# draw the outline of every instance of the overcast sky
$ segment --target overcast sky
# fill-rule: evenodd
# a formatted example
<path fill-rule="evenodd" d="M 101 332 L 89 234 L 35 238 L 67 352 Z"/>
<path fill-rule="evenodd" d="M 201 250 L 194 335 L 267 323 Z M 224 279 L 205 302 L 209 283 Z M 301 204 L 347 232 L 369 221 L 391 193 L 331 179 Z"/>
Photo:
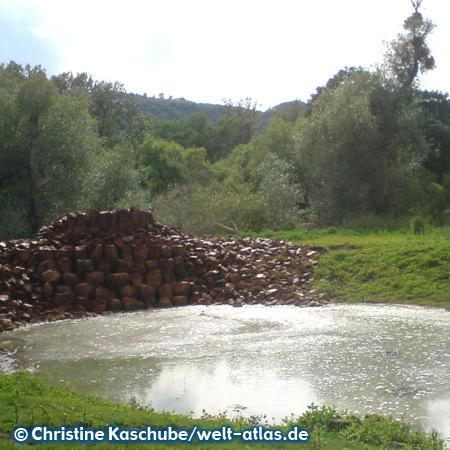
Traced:
<path fill-rule="evenodd" d="M 79 0 L 75 2 L 60 0 L 0 0 L 0 62 L 15 61 L 22 64 L 42 65 L 50 75 L 68 71 L 90 73 L 95 80 L 121 81 L 127 91 L 152 96 L 160 93 L 177 98 L 182 97 L 196 102 L 221 103 L 223 98 L 235 101 L 248 97 L 258 102 L 263 110 L 283 102 L 298 99 L 307 101 L 311 94 L 342 68 L 354 66 L 368 67 L 381 61 L 384 50 L 383 41 L 392 41 L 401 30 L 403 22 L 413 11 L 410 0 L 162 0 L 107 0 Z M 422 86 L 427 89 L 450 92 L 450 67 L 448 45 L 450 41 L 450 0 L 423 0 L 421 12 L 438 26 L 428 41 L 438 66 L 432 73 L 422 78 Z"/>

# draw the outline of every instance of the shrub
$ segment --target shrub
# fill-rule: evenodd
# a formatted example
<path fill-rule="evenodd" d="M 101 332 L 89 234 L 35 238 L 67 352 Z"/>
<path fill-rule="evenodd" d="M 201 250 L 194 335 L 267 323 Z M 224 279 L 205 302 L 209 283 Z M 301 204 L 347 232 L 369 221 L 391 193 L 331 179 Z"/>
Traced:
<path fill-rule="evenodd" d="M 420 216 L 415 216 L 411 221 L 412 230 L 414 234 L 424 234 L 425 232 L 425 223 L 424 219 Z"/>

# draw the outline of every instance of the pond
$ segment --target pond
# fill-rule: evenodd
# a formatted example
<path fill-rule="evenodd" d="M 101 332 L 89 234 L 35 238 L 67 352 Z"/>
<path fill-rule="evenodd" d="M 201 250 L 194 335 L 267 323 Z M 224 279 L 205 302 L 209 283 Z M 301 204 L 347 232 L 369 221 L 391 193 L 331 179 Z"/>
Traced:
<path fill-rule="evenodd" d="M 358 414 L 377 413 L 405 419 L 426 429 L 436 428 L 446 437 L 450 435 L 450 312 L 439 309 L 392 305 L 335 304 L 317 308 L 247 306 L 239 308 L 228 306 L 190 306 L 179 308 L 161 309 L 36 325 L 0 334 L 0 347 L 13 349 L 19 368 L 35 372 L 51 383 L 70 387 L 85 393 L 96 393 L 109 400 L 127 403 L 133 397 L 156 408 L 201 416 L 203 410 L 215 414 L 226 411 L 248 415 L 266 415 L 269 422 L 280 422 L 285 416 L 300 415 L 310 404 L 335 406 Z"/>

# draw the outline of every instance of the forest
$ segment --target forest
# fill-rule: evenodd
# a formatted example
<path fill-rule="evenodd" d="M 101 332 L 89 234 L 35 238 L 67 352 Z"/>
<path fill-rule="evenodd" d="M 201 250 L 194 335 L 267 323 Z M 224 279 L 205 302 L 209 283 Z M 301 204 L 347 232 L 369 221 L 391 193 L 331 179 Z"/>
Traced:
<path fill-rule="evenodd" d="M 238 101 L 224 100 L 223 105 L 199 105 L 180 99 L 149 98 L 129 93 L 122 84 L 94 80 L 89 74 L 68 72 L 49 77 L 43 67 L 23 66 L 12 61 L 0 65 L 0 240 L 24 238 L 34 234 L 44 225 L 68 212 L 127 208 L 134 207 L 153 211 L 159 222 L 197 234 L 289 229 L 301 226 L 337 226 L 363 218 L 406 221 L 417 215 L 437 226 L 448 224 L 450 217 L 450 104 L 448 94 L 420 89 L 420 76 L 436 66 L 426 40 L 436 26 L 415 8 L 394 41 L 387 43 L 383 63 L 371 68 L 345 67 L 316 89 L 307 104 L 297 101 L 290 102 L 263 113 L 257 110 L 257 103 L 248 98 Z"/>

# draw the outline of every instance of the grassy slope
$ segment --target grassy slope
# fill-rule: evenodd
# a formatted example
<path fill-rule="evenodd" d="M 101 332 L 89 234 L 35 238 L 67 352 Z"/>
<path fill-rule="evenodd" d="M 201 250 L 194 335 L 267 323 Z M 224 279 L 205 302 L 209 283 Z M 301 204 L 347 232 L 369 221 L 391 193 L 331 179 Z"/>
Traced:
<path fill-rule="evenodd" d="M 327 292 L 333 301 L 407 303 L 450 308 L 450 228 L 429 229 L 425 235 L 415 235 L 408 231 L 402 231 L 390 233 L 384 232 L 371 234 L 335 229 L 312 231 L 266 232 L 258 235 L 302 244 L 308 244 L 322 247 L 327 250 L 321 257 L 315 272 L 315 285 L 318 290 Z"/>
<path fill-rule="evenodd" d="M 177 428 L 190 429 L 195 424 L 205 429 L 219 429 L 222 425 L 231 423 L 224 418 L 192 419 L 185 416 L 119 405 L 106 402 L 97 397 L 81 395 L 67 389 L 48 385 L 36 378 L 22 373 L 8 376 L 0 373 L 0 449 L 29 448 L 28 444 L 14 445 L 8 437 L 15 426 L 45 425 L 52 427 L 81 425 L 95 429 L 115 425 L 126 428 L 165 427 L 170 425 Z M 210 449 L 288 449 L 292 450 L 322 448 L 330 450 L 381 450 L 392 440 L 408 442 L 418 450 L 438 450 L 443 447 L 436 439 L 418 432 L 411 432 L 405 424 L 388 420 L 370 419 L 364 420 L 362 424 L 355 424 L 339 434 L 327 427 L 336 412 L 331 408 L 317 408 L 305 413 L 301 422 L 290 423 L 284 428 L 284 432 L 294 424 L 310 429 L 314 426 L 313 439 L 307 444 L 265 444 L 236 441 L 225 443 L 199 443 L 159 445 L 132 444 L 132 448 L 172 449 L 187 448 Z M 125 449 L 130 445 L 96 444 L 94 448 Z M 243 429 L 247 427 L 241 419 L 232 423 L 233 427 Z M 36 446 L 40 448 L 62 448 L 61 444 L 48 444 Z M 64 449 L 80 448 L 86 446 L 81 444 L 64 444 Z"/>

